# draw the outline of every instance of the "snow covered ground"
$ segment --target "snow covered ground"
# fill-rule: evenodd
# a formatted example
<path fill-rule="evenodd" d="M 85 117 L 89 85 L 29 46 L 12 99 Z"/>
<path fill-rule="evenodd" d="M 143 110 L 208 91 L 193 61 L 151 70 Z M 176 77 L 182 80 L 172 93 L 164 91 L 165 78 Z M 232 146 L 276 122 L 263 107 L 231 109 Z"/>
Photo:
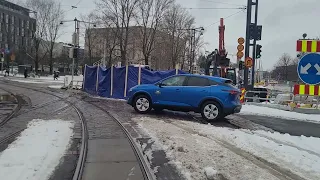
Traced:
<path fill-rule="evenodd" d="M 286 134 L 274 133 L 262 131 L 252 131 L 241 129 L 235 129 L 216 127 L 209 125 L 205 125 L 194 122 L 171 119 L 164 120 L 155 118 L 145 117 L 141 118 L 134 118 L 142 130 L 148 134 L 155 142 L 153 149 L 157 149 L 161 148 L 165 150 L 167 156 L 187 178 L 196 180 L 207 179 L 208 176 L 222 176 L 230 180 L 258 180 L 287 179 L 285 174 L 289 171 L 295 180 L 303 178 L 312 180 L 316 180 L 320 179 L 320 139 L 311 137 L 296 137 Z"/>
<path fill-rule="evenodd" d="M 20 77 L 20 75 L 18 75 L 14 77 L 7 77 L 8 80 L 22 83 L 41 84 L 51 84 L 47 87 L 57 89 L 59 89 L 63 87 L 65 82 L 68 86 L 69 85 L 72 79 L 72 76 L 69 75 L 65 76 L 60 76 L 57 81 L 53 79 L 53 76 L 43 77 L 42 75 L 39 79 L 39 77 L 32 78 L 34 77 L 23 78 L 25 77 Z M 81 75 L 79 76 L 74 76 L 74 85 L 80 87 L 82 87 L 83 76 Z"/>
<path fill-rule="evenodd" d="M 56 166 L 58 166 L 61 158 L 65 153 L 69 146 L 70 141 L 73 134 L 73 124 L 74 123 L 60 120 L 33 120 L 28 124 L 28 128 L 23 131 L 19 137 L 0 154 L 0 177 L 4 180 L 20 180 L 24 179 L 37 180 L 44 180 L 49 179 Z"/>
<path fill-rule="evenodd" d="M 307 121 L 315 122 L 320 123 L 320 115 L 312 114 L 305 114 L 294 112 L 287 111 L 271 108 L 258 106 L 252 105 L 246 105 L 248 104 L 244 105 L 243 104 L 240 114 L 249 115 L 257 115 L 273 117 L 281 118 L 290 120 Z"/>

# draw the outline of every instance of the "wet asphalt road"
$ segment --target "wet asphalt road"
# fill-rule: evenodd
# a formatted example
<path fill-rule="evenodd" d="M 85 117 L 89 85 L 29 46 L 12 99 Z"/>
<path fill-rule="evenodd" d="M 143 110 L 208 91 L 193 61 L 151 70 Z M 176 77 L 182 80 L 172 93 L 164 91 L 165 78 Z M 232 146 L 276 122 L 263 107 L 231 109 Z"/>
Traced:
<path fill-rule="evenodd" d="M 309 122 L 304 122 L 292 120 L 271 117 L 252 115 L 238 115 L 240 116 L 255 123 L 256 123 L 282 133 L 287 133 L 291 135 L 298 136 L 304 135 L 305 136 L 310 137 L 308 136 L 316 137 L 320 137 L 320 124 Z"/>

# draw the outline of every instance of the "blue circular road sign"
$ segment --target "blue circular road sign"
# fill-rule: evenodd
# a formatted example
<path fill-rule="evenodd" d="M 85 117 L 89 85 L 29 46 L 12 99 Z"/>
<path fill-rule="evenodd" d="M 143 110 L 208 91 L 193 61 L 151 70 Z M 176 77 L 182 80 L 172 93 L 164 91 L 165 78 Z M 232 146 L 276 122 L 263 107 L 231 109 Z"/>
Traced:
<path fill-rule="evenodd" d="M 304 56 L 302 58 L 299 62 L 297 68 L 297 72 L 299 77 L 304 83 L 312 85 L 320 84 L 320 55 L 315 53 L 311 53 Z"/>

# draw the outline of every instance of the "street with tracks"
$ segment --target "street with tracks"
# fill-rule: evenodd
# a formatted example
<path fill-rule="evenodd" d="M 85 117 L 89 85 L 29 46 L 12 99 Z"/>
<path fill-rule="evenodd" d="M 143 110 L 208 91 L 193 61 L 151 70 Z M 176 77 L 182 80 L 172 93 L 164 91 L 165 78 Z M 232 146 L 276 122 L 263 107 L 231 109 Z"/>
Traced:
<path fill-rule="evenodd" d="M 27 127 L 28 123 L 35 119 L 41 119 L 48 120 L 57 119 L 74 122 L 72 141 L 65 154 L 49 179 L 53 180 L 74 179 L 94 180 L 111 179 L 117 180 L 128 179 L 144 179 L 177 180 L 186 178 L 177 165 L 171 163 L 171 160 L 163 149 L 153 149 L 155 142 L 152 136 L 143 131 L 135 118 L 156 118 L 162 120 L 178 130 L 199 136 L 219 145 L 237 156 L 244 158 L 251 164 L 258 175 L 257 167 L 264 170 L 260 173 L 269 173 L 276 179 L 305 179 L 303 177 L 288 171 L 274 164 L 239 149 L 227 142 L 211 138 L 187 126 L 191 122 L 201 125 L 224 128 L 235 129 L 261 130 L 274 132 L 287 133 L 297 136 L 301 135 L 319 137 L 319 125 L 309 122 L 289 121 L 278 118 L 270 118 L 254 115 L 231 115 L 220 121 L 209 123 L 203 120 L 200 115 L 192 113 L 184 113 L 165 111 L 160 113 L 152 112 L 148 115 L 137 114 L 125 101 L 99 98 L 93 97 L 81 91 L 52 89 L 46 85 L 21 83 L 0 79 L 0 111 L 1 115 L 0 124 L 0 152 L 4 151 Z M 220 173 L 219 179 L 229 179 Z M 231 157 L 230 161 L 239 162 Z M 218 159 L 223 156 L 217 154 Z M 317 156 L 319 154 L 309 151 Z"/>

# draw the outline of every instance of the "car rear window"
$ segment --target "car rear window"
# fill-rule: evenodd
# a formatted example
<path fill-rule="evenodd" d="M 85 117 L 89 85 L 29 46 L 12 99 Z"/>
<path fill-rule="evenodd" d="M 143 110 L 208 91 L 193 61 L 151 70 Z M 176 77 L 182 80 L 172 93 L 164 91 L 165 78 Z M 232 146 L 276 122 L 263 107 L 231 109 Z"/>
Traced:
<path fill-rule="evenodd" d="M 224 84 L 229 87 L 236 88 L 237 88 L 236 85 L 235 87 L 232 80 L 225 80 Z"/>

